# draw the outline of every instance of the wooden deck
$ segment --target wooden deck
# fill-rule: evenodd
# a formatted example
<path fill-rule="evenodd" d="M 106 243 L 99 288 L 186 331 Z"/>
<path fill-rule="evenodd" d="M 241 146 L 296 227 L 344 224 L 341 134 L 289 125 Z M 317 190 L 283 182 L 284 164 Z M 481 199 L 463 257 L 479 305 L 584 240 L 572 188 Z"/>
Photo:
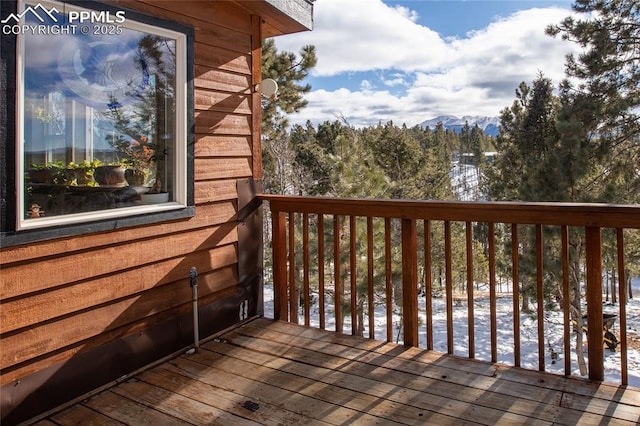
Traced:
<path fill-rule="evenodd" d="M 289 425 L 312 424 L 537 424 L 599 424 L 634 425 L 640 423 L 640 389 L 596 383 L 464 359 L 438 353 L 318 330 L 266 319 L 257 319 L 204 344 L 198 353 L 182 355 L 145 371 L 60 412 L 38 421 L 37 425 L 103 424 L 160 425 L 192 424 L 197 425 L 242 425 L 246 424 Z"/>

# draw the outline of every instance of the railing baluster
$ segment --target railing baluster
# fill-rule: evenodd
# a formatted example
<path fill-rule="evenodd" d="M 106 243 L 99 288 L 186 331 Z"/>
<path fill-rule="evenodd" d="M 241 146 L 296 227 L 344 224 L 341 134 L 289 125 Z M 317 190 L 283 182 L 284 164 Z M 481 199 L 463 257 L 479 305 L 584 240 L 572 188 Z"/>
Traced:
<path fill-rule="evenodd" d="M 281 211 L 272 211 L 272 256 L 273 274 L 274 296 L 274 319 L 279 320 L 288 321 L 287 273 L 287 264 L 286 260 L 287 256 L 286 231 L 286 213 Z"/>
<path fill-rule="evenodd" d="M 319 328 L 324 330 L 326 328 L 325 309 L 325 273 L 324 266 L 325 268 L 324 245 L 324 219 L 323 214 L 318 214 L 318 223 L 317 227 L 318 233 L 318 269 L 319 293 L 318 297 L 319 311 Z"/>
<path fill-rule="evenodd" d="M 424 220 L 424 254 L 425 276 L 424 278 L 425 282 L 425 297 L 426 319 L 426 330 L 427 350 L 433 350 L 433 322 L 432 299 L 432 277 L 431 272 L 432 268 L 431 247 L 431 224 L 429 220 Z"/>
<path fill-rule="evenodd" d="M 601 231 L 600 227 L 585 227 L 585 233 L 586 255 L 586 285 L 588 353 L 589 379 L 600 381 L 604 380 L 604 376 L 603 331 L 602 288 L 602 269 L 601 262 L 602 258 Z"/>
<path fill-rule="evenodd" d="M 385 295 L 387 330 L 387 342 L 393 342 L 393 298 L 392 275 L 391 240 L 391 222 L 390 218 L 385 218 L 385 291 Z"/>
<path fill-rule="evenodd" d="M 626 314 L 626 282 L 625 265 L 623 228 L 616 228 L 617 259 L 618 263 L 618 284 L 619 296 L 618 300 L 619 306 L 619 319 L 620 341 L 621 371 L 621 385 L 628 385 L 627 333 Z"/>
<path fill-rule="evenodd" d="M 373 223 L 373 217 L 368 216 L 367 219 L 367 285 L 368 293 L 367 297 L 369 332 L 369 338 L 374 339 L 375 337 L 374 289 L 374 246 Z"/>
<path fill-rule="evenodd" d="M 350 234 L 350 304 L 352 327 L 352 335 L 356 335 L 358 322 L 357 315 L 357 304 L 356 306 L 357 298 L 357 264 L 356 241 L 356 216 L 349 216 Z"/>
<path fill-rule="evenodd" d="M 543 272 L 543 240 L 542 225 L 537 224 L 536 227 L 536 239 L 536 282 L 537 318 L 538 340 L 538 367 L 539 371 L 545 371 L 544 332 L 544 315 Z"/>
<path fill-rule="evenodd" d="M 334 299 L 336 328 L 336 332 L 343 333 L 342 295 L 343 293 L 341 274 L 340 237 L 340 218 L 338 215 L 334 215 L 333 229 L 334 269 Z"/>
<path fill-rule="evenodd" d="M 561 241 L 562 249 L 561 253 L 562 261 L 562 276 L 563 312 L 564 329 L 563 333 L 565 361 L 564 365 L 565 373 L 567 377 L 571 375 L 571 356 L 568 355 L 571 353 L 570 340 L 570 331 L 571 327 L 570 318 L 570 280 L 569 273 L 570 275 L 569 264 L 570 260 L 569 245 L 569 233 L 568 226 L 564 225 L 561 228 Z"/>
<path fill-rule="evenodd" d="M 557 226 L 560 230 L 560 253 L 554 255 L 560 264 L 562 273 L 564 374 L 571 377 L 571 272 L 573 255 L 570 238 L 571 227 L 581 227 L 585 229 L 586 321 L 590 381 L 604 380 L 604 369 L 602 285 L 602 229 L 615 229 L 619 293 L 619 341 L 621 382 L 628 385 L 628 375 L 625 248 L 624 229 L 640 229 L 638 208 L 615 206 L 592 206 L 498 203 L 489 207 L 483 204 L 472 206 L 467 203 L 428 202 L 349 200 L 329 200 L 325 202 L 303 197 L 288 197 L 264 195 L 262 199 L 270 202 L 272 210 L 272 248 L 274 296 L 274 319 L 298 323 L 302 320 L 301 305 L 304 309 L 304 324 L 309 325 L 316 319 L 311 310 L 311 283 L 315 283 L 310 244 L 313 215 L 318 217 L 318 295 L 320 328 L 327 328 L 327 292 L 334 292 L 336 332 L 343 333 L 345 306 L 350 306 L 352 314 L 352 335 L 369 326 L 369 338 L 376 338 L 374 299 L 376 295 L 376 217 L 384 221 L 385 290 L 386 294 L 387 340 L 392 342 L 396 337 L 394 290 L 394 272 L 397 265 L 393 264 L 396 247 L 392 246 L 392 221 L 398 221 L 401 228 L 403 313 L 402 326 L 405 346 L 418 346 L 417 259 L 417 220 L 423 221 L 424 239 L 424 282 L 426 317 L 426 346 L 430 351 L 434 348 L 432 299 L 433 293 L 432 220 L 441 220 L 444 224 L 444 267 L 447 353 L 454 354 L 454 281 L 453 248 L 458 228 L 452 229 L 456 222 L 466 225 L 466 267 L 469 356 L 475 358 L 475 281 L 480 279 L 475 270 L 473 223 L 488 223 L 488 247 L 491 362 L 497 362 L 497 316 L 496 257 L 496 245 L 503 242 L 495 236 L 496 220 L 511 220 L 511 244 L 514 366 L 521 367 L 521 355 L 519 257 L 527 255 L 535 260 L 536 280 L 538 370 L 545 371 L 545 347 L 544 298 L 545 256 L 553 253 L 545 253 L 544 226 Z M 333 261 L 334 289 L 326 282 L 325 247 L 325 215 L 333 215 Z M 535 227 L 535 254 L 528 253 L 531 243 L 527 240 L 522 254 L 518 234 L 520 225 Z M 364 219 L 358 219 L 358 214 L 364 214 L 366 225 L 367 287 L 359 290 L 358 266 L 363 275 L 365 249 L 357 239 L 364 231 Z M 350 268 L 350 305 L 344 289 L 347 268 Z M 348 246 L 350 253 L 341 252 L 341 246 Z M 298 239 L 296 233 L 299 228 L 303 235 Z M 364 322 L 363 315 L 368 315 L 368 324 Z M 368 311 L 359 312 L 365 304 Z"/>
<path fill-rule="evenodd" d="M 520 367 L 521 363 L 520 342 L 520 325 L 519 284 L 519 253 L 518 226 L 514 222 L 511 226 L 512 246 L 511 244 L 512 264 L 512 284 L 513 306 L 513 321 L 514 343 L 514 366 Z"/>
<path fill-rule="evenodd" d="M 494 236 L 495 232 L 495 227 L 492 221 L 488 226 L 489 276 L 490 298 L 490 312 L 491 342 L 491 361 L 495 363 L 497 362 L 497 322 L 496 299 L 496 282 L 495 278 L 496 272 L 495 245 L 495 240 Z"/>
<path fill-rule="evenodd" d="M 290 307 L 290 317 L 289 321 L 298 324 L 299 322 L 298 314 L 299 294 L 296 281 L 295 254 L 295 213 L 290 211 L 289 218 L 289 282 L 290 292 L 289 290 L 290 297 L 289 301 Z"/>
<path fill-rule="evenodd" d="M 403 294 L 403 316 L 404 338 L 404 345 L 417 347 L 419 342 L 418 340 L 417 301 L 417 232 L 416 221 L 412 219 L 402 219 L 402 272 Z"/>
<path fill-rule="evenodd" d="M 474 280 L 473 261 L 473 246 L 472 223 L 468 221 L 465 223 L 466 245 L 466 262 L 467 294 L 468 324 L 469 358 L 475 358 L 474 308 L 474 291 L 473 284 Z"/>
<path fill-rule="evenodd" d="M 309 217 L 308 213 L 303 213 L 303 284 L 304 312 L 304 318 L 305 326 L 310 326 L 310 291 L 309 268 Z"/>
<path fill-rule="evenodd" d="M 445 278 L 446 300 L 446 305 L 447 351 L 450 355 L 454 353 L 453 328 L 453 290 L 452 267 L 452 252 L 451 229 L 451 225 L 450 221 L 444 221 L 445 258 Z"/>

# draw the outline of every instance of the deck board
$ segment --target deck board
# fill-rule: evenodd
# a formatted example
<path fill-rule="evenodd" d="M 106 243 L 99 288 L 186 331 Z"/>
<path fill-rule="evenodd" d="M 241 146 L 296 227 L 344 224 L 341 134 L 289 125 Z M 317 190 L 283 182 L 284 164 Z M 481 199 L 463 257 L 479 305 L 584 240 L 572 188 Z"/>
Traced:
<path fill-rule="evenodd" d="M 120 423 L 117 424 L 140 424 L 169 425 L 176 426 L 189 425 L 189 423 L 156 410 L 149 410 L 147 406 L 134 401 L 128 398 L 111 391 L 106 391 L 87 401 L 84 405 Z"/>
<path fill-rule="evenodd" d="M 36 423 L 47 426 L 49 420 L 59 425 L 82 424 L 223 424 L 245 425 L 440 424 L 602 424 L 631 425 L 640 423 L 640 389 L 593 382 L 460 358 L 430 351 L 318 330 L 266 319 L 257 319 L 203 344 L 199 352 L 180 356 L 137 375 L 122 383 Z M 252 411 L 244 406 L 248 402 L 258 403 L 258 410 Z"/>
<path fill-rule="evenodd" d="M 381 355 L 373 359 L 351 348 L 342 351 L 342 357 L 313 351 L 319 349 L 308 343 L 314 350 L 298 347 L 287 349 L 287 343 L 281 342 L 276 353 L 287 351 L 281 356 L 290 362 L 276 363 L 275 368 L 298 374 L 310 380 L 326 383 L 336 383 L 340 386 L 347 387 L 358 393 L 370 394 L 376 398 L 381 398 L 405 404 L 404 411 L 409 407 L 417 409 L 425 417 L 425 409 L 431 415 L 437 414 L 446 415 L 450 419 L 495 424 L 498 420 L 508 418 L 520 424 L 527 419 L 508 409 L 510 404 L 522 404 L 515 397 L 510 401 L 502 395 L 495 399 L 495 406 L 473 404 L 474 400 L 483 394 L 475 392 L 473 388 L 430 378 L 423 378 L 418 375 L 402 371 L 421 371 L 424 366 L 416 367 L 414 361 L 404 360 L 400 366 L 390 357 Z M 233 344 L 250 345 L 252 351 L 273 350 L 274 341 L 269 346 L 256 339 L 244 339 L 240 336 L 232 338 Z M 250 353 L 242 354 L 234 347 L 229 355 L 251 357 Z M 325 346 L 329 352 L 335 352 L 336 346 Z M 452 369 L 439 377 L 456 374 Z M 304 360 L 304 364 L 296 363 L 292 365 L 291 360 Z M 390 362 L 394 363 L 394 368 L 383 367 Z M 527 413 L 532 410 L 524 409 Z M 295 344 L 292 338 L 291 345 Z M 266 361 L 263 356 L 262 362 Z"/>

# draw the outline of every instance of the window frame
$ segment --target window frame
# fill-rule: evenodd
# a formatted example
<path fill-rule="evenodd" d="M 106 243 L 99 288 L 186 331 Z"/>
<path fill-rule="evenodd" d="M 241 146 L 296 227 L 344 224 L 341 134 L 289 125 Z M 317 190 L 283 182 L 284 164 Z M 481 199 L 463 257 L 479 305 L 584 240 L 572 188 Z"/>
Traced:
<path fill-rule="evenodd" d="M 195 215 L 193 170 L 194 166 L 194 87 L 193 83 L 194 63 L 194 31 L 192 27 L 141 13 L 133 10 L 93 1 L 56 1 L 64 4 L 66 10 L 88 10 L 111 12 L 125 11 L 126 27 L 152 34 L 169 36 L 182 46 L 176 50 L 176 140 L 172 165 L 174 201 L 162 204 L 127 207 L 33 219 L 24 219 L 24 174 L 25 170 L 23 133 L 24 125 L 24 66 L 21 53 L 24 48 L 24 37 L 16 35 L 2 37 L 2 63 L 6 64 L 4 76 L 0 71 L 0 85 L 3 89 L 1 96 L 6 96 L 5 111 L 0 111 L 0 126 L 6 121 L 7 131 L 0 135 L 0 152 L 3 156 L 0 160 L 0 166 L 5 166 L 0 187 L 2 217 L 0 223 L 3 246 L 121 228 L 191 217 Z M 0 10 L 2 18 L 23 8 L 24 0 L 14 0 L 7 2 L 3 0 Z M 51 4 L 45 0 L 40 2 Z"/>

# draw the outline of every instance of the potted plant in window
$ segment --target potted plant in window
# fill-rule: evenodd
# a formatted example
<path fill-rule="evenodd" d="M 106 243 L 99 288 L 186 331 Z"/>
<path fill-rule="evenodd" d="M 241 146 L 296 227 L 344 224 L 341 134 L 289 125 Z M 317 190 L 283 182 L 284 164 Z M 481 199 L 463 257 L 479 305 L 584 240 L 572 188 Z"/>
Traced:
<path fill-rule="evenodd" d="M 174 165 L 164 157 L 175 160 L 167 154 L 167 149 L 171 149 L 171 143 L 175 143 L 175 123 L 176 114 L 175 85 L 176 78 L 174 62 L 176 54 L 167 48 L 166 39 L 156 36 L 148 36 L 140 40 L 136 57 L 133 65 L 144 77 L 140 85 L 127 91 L 121 96 L 111 95 L 104 114 L 115 130 L 106 136 L 109 144 L 129 162 L 133 171 L 128 173 L 132 177 L 143 169 L 145 173 L 145 187 L 150 188 L 148 192 L 157 193 L 165 191 L 173 186 L 172 176 L 167 173 L 167 167 L 173 172 Z"/>
<path fill-rule="evenodd" d="M 67 185 L 74 186 L 94 186 L 95 184 L 93 177 L 96 167 L 100 165 L 100 162 L 96 160 L 92 161 L 85 160 L 81 163 L 69 162 L 65 171 L 65 181 Z"/>
<path fill-rule="evenodd" d="M 100 186 L 117 187 L 121 187 L 126 185 L 125 175 L 124 174 L 125 170 L 120 163 L 115 164 L 110 164 L 100 165 L 95 168 L 94 173 L 94 179 Z"/>
<path fill-rule="evenodd" d="M 135 167 L 127 167 L 125 170 L 125 178 L 129 186 L 144 186 L 146 179 L 148 175 L 148 171 L 147 170 Z"/>
<path fill-rule="evenodd" d="M 154 204 L 168 201 L 168 194 L 162 186 L 163 182 L 164 174 L 159 172 L 159 164 L 164 158 L 164 151 L 162 150 L 145 135 L 130 136 L 127 140 L 121 136 L 114 137 L 110 142 L 113 147 L 119 152 L 123 154 L 124 159 L 120 162 L 126 166 L 125 177 L 129 185 L 135 187 L 141 196 L 141 200 L 143 204 Z"/>
<path fill-rule="evenodd" d="M 162 192 L 162 183 L 160 179 L 156 179 L 154 186 L 149 192 L 141 194 L 141 200 L 142 204 L 155 204 L 168 202 L 169 198 L 168 196 L 168 192 Z"/>
<path fill-rule="evenodd" d="M 55 163 L 38 164 L 34 163 L 27 171 L 27 176 L 31 184 L 55 184 L 59 174 L 60 166 L 59 164 Z"/>
<path fill-rule="evenodd" d="M 155 180 L 157 176 L 157 162 L 162 156 L 155 144 L 151 142 L 147 136 L 143 135 L 138 135 L 127 140 L 122 137 L 115 138 L 110 142 L 113 147 L 124 155 L 122 163 L 126 169 L 125 176 L 129 185 L 134 186 L 140 186 L 155 187 Z"/>
<path fill-rule="evenodd" d="M 129 186 L 141 187 L 148 183 L 147 181 L 150 175 L 150 171 L 154 158 L 154 152 L 153 148 L 149 146 L 147 136 L 141 135 L 136 138 L 132 138 L 129 142 L 119 139 L 112 144 L 116 149 L 125 154 L 125 158 L 121 162 L 125 168 L 125 177 Z"/>

